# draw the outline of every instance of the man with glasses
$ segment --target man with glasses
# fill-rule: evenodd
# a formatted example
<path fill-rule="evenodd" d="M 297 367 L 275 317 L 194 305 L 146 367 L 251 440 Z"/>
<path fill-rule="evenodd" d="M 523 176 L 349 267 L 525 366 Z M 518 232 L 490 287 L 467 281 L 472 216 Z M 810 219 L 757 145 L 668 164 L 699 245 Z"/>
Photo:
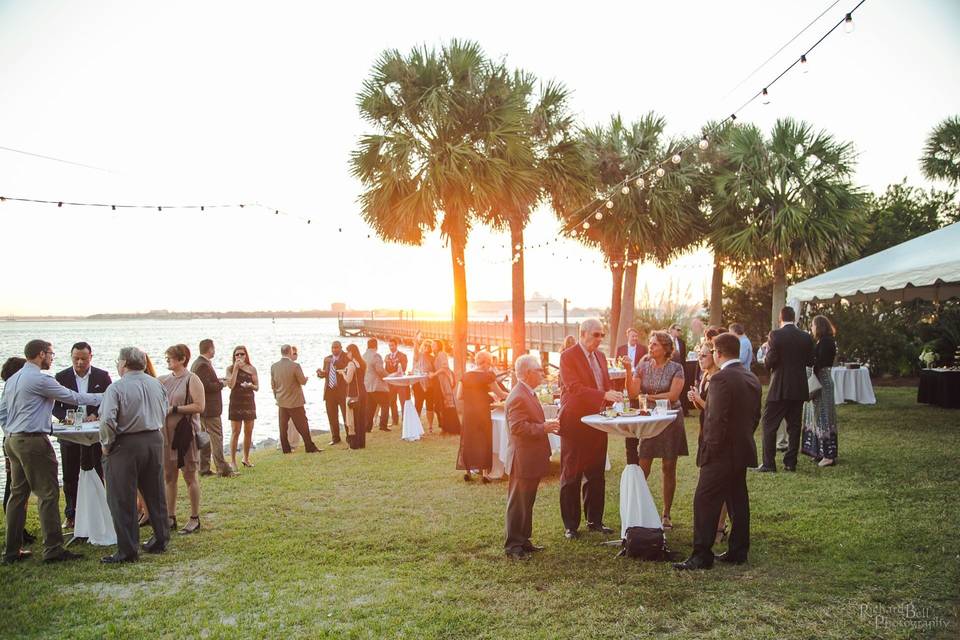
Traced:
<path fill-rule="evenodd" d="M 600 412 L 606 403 L 622 401 L 623 393 L 612 389 L 605 355 L 598 349 L 605 335 L 599 319 L 586 319 L 580 326 L 579 344 L 565 350 L 560 357 L 561 402 L 559 415 L 561 444 L 560 504 L 566 539 L 579 538 L 578 530 L 581 519 L 581 493 L 588 530 L 606 533 L 613 533 L 603 522 L 605 491 L 605 467 L 607 452 L 607 434 L 583 423 L 580 418 Z"/>
<path fill-rule="evenodd" d="M 673 323 L 669 329 L 669 333 L 674 344 L 674 349 L 671 358 L 676 361 L 682 364 L 685 361 L 687 352 L 686 348 L 686 344 L 682 337 L 683 332 L 681 327 L 679 324 Z"/>
<path fill-rule="evenodd" d="M 51 416 L 55 400 L 77 405 L 100 405 L 102 395 L 98 393 L 81 393 L 68 389 L 43 372 L 50 369 L 55 356 L 51 343 L 43 340 L 30 340 L 23 350 L 27 363 L 7 381 L 0 402 L 4 414 L 5 450 L 10 465 L 11 491 L 6 514 L 6 543 L 3 561 L 9 563 L 24 559 L 28 555 L 21 550 L 27 500 L 31 492 L 37 494 L 41 528 L 44 541 L 43 562 L 55 562 L 76 559 L 82 557 L 64 549 L 59 508 L 59 485 L 57 475 L 57 459 L 47 435 L 52 432 Z"/>

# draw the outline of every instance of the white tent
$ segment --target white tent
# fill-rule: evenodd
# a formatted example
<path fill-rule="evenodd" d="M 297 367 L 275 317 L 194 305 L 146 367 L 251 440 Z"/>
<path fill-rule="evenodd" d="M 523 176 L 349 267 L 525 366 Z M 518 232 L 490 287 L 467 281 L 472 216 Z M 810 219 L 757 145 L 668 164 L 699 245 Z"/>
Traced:
<path fill-rule="evenodd" d="M 907 301 L 919 298 L 929 300 L 943 300 L 960 295 L 960 223 L 955 223 L 938 230 L 908 241 L 789 287 L 787 294 L 788 303 L 797 310 L 802 302 L 837 300 L 841 298 L 858 301 L 874 299 Z"/>

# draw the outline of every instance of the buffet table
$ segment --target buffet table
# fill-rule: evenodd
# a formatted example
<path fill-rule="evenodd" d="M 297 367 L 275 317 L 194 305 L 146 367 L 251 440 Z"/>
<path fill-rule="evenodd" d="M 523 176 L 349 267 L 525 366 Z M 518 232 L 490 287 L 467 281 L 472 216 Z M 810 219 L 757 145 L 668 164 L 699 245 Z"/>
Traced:
<path fill-rule="evenodd" d="M 929 404 L 945 408 L 960 408 L 960 370 L 938 369 L 923 369 L 920 373 L 920 377 L 917 395 L 917 402 Z"/>
<path fill-rule="evenodd" d="M 86 538 L 89 543 L 101 546 L 114 545 L 117 541 L 111 515 L 107 503 L 104 485 L 96 471 L 80 469 L 73 536 L 67 544 L 79 538 Z M 52 434 L 56 439 L 85 446 L 89 446 L 100 441 L 99 422 L 85 422 L 79 429 L 69 425 L 54 424 Z"/>
<path fill-rule="evenodd" d="M 851 401 L 861 404 L 876 404 L 876 399 L 870 377 L 869 369 L 865 366 L 855 369 L 840 366 L 831 368 L 831 375 L 834 385 L 835 404 L 842 404 L 847 401 Z"/>

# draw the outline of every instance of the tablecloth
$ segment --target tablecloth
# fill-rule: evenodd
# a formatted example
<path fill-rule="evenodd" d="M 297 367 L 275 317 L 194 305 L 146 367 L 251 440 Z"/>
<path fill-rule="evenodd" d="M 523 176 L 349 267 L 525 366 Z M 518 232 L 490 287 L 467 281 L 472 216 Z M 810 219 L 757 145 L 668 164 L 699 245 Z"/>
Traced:
<path fill-rule="evenodd" d="M 930 404 L 946 408 L 960 408 L 960 370 L 930 369 L 921 370 L 917 396 L 917 402 Z"/>
<path fill-rule="evenodd" d="M 842 404 L 846 401 L 851 401 L 863 404 L 876 404 L 876 399 L 872 385 L 868 367 L 862 366 L 857 369 L 849 369 L 845 367 L 832 367 L 831 374 L 834 385 L 835 404 Z"/>

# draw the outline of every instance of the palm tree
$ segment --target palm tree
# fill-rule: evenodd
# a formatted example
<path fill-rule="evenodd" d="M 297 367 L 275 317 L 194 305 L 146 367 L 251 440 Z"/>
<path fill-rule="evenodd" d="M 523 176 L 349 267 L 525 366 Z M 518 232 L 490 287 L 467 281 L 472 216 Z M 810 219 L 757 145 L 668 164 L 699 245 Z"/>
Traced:
<path fill-rule="evenodd" d="M 928 179 L 943 179 L 954 185 L 960 184 L 960 116 L 954 116 L 945 119 L 934 128 L 927 140 L 921 160 L 921 170 Z"/>
<path fill-rule="evenodd" d="M 523 232 L 533 209 L 544 200 L 549 200 L 554 210 L 562 212 L 575 207 L 589 196 L 590 181 L 581 147 L 574 134 L 574 121 L 568 110 L 569 92 L 562 84 L 551 82 L 542 86 L 538 95 L 534 96 L 535 76 L 522 71 L 515 71 L 512 86 L 527 106 L 528 112 L 526 138 L 531 150 L 530 154 L 512 154 L 510 169 L 511 178 L 507 182 L 498 207 L 491 210 L 488 222 L 496 229 L 509 228 L 512 260 L 512 348 L 514 358 L 525 352 L 525 302 Z"/>
<path fill-rule="evenodd" d="M 363 136 L 351 157 L 351 171 L 361 181 L 365 189 L 360 198 L 362 216 L 382 239 L 412 245 L 422 245 L 425 233 L 438 228 L 450 246 L 454 289 L 454 352 L 457 371 L 462 374 L 466 358 L 467 304 L 465 249 L 470 228 L 476 219 L 490 210 L 506 187 L 514 153 L 522 157 L 531 152 L 525 142 L 526 108 L 511 86 L 512 79 L 502 64 L 492 64 L 475 42 L 453 40 L 438 52 L 425 47 L 415 48 L 405 56 L 395 50 L 387 50 L 378 58 L 357 99 L 361 116 L 378 131 Z"/>
<path fill-rule="evenodd" d="M 740 272 L 762 280 L 773 280 L 771 326 L 776 327 L 779 310 L 785 303 L 788 272 L 796 270 L 812 271 L 854 255 L 866 240 L 868 229 L 866 222 L 864 192 L 851 182 L 856 153 L 851 143 L 838 141 L 825 131 L 815 132 L 811 125 L 788 118 L 777 121 L 768 140 L 756 126 L 748 125 L 732 130 L 726 148 L 730 167 L 715 181 L 722 201 L 732 211 L 744 214 L 740 220 L 731 219 L 717 230 L 714 240 L 724 254 L 730 256 Z"/>

